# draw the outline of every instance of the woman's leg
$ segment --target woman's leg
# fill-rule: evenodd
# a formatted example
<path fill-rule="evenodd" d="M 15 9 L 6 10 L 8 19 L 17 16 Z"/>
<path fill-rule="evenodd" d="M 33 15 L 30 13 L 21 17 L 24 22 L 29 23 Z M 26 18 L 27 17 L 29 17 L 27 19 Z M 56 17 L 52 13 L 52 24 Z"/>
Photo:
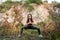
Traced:
<path fill-rule="evenodd" d="M 19 35 L 17 36 L 20 37 L 22 35 L 23 31 L 23 29 L 27 29 L 27 26 L 25 26 L 21 28 L 21 31 Z"/>
<path fill-rule="evenodd" d="M 29 29 L 27 28 L 29 27 L 25 26 L 21 28 L 21 33 L 20 34 L 24 33 L 23 32 L 23 29 Z"/>
<path fill-rule="evenodd" d="M 35 27 L 32 28 L 37 30 L 39 35 L 41 34 L 41 32 L 39 28 Z"/>
<path fill-rule="evenodd" d="M 41 33 L 40 29 L 36 27 L 32 26 L 32 29 L 36 29 L 38 31 L 39 35 L 39 37 L 43 37 L 43 35 Z"/>
<path fill-rule="evenodd" d="M 21 29 L 21 33 L 20 34 L 24 33 L 23 32 L 24 27 L 22 28 Z"/>
<path fill-rule="evenodd" d="M 32 25 L 31 29 L 36 29 L 37 30 L 39 35 L 41 34 L 41 32 L 39 28 L 35 27 Z"/>

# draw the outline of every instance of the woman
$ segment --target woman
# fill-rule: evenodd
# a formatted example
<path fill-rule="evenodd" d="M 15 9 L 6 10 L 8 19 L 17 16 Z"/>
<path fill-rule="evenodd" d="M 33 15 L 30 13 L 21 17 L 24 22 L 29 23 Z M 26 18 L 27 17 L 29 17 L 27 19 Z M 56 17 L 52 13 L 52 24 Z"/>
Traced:
<path fill-rule="evenodd" d="M 37 30 L 40 37 L 42 37 L 41 33 L 39 28 L 33 26 L 33 22 L 34 22 L 31 14 L 28 14 L 27 17 L 26 25 L 21 29 L 21 35 L 23 33 L 23 29 L 36 29 Z"/>

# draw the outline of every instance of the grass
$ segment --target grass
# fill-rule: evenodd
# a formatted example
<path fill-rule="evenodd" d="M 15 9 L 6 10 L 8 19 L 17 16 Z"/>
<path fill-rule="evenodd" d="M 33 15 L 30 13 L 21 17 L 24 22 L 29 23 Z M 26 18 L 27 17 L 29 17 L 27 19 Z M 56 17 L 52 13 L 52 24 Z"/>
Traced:
<path fill-rule="evenodd" d="M 39 39 L 43 40 L 39 37 L 37 36 L 39 36 L 37 31 L 35 30 L 24 30 L 24 31 L 21 37 L 15 36 L 16 35 L 10 36 L 0 36 L 0 40 L 41 40 Z"/>

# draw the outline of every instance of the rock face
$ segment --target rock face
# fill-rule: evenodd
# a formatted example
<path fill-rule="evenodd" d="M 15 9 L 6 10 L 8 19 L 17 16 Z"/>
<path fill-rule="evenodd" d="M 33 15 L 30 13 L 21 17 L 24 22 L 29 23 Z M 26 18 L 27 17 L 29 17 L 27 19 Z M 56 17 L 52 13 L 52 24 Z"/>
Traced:
<path fill-rule="evenodd" d="M 27 17 L 27 14 L 31 13 L 33 17 L 34 23 L 37 24 L 39 22 L 43 22 L 47 19 L 49 15 L 49 11 L 48 10 L 45 6 L 46 5 L 41 4 L 43 5 L 37 5 L 33 4 L 34 10 L 30 12 L 29 13 L 27 9 L 23 9 L 25 8 L 18 5 L 19 6 L 13 6 L 9 9 L 11 10 L 6 11 L 5 13 L 1 14 L 0 19 L 0 20 L 3 24 L 3 25 L 7 26 L 8 29 L 9 27 L 15 29 L 14 31 L 16 31 L 21 22 L 25 25 Z"/>

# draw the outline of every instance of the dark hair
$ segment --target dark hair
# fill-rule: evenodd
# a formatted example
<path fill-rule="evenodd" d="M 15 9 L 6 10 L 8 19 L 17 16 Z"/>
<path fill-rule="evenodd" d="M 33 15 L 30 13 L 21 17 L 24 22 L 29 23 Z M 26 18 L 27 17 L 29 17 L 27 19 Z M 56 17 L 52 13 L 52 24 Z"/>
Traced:
<path fill-rule="evenodd" d="M 32 14 L 29 14 L 28 14 L 27 17 L 27 24 L 29 21 L 30 20 L 31 20 L 31 22 L 33 22 L 32 15 Z M 31 17 L 31 19 L 30 19 L 29 20 L 29 16 L 30 15 Z"/>

